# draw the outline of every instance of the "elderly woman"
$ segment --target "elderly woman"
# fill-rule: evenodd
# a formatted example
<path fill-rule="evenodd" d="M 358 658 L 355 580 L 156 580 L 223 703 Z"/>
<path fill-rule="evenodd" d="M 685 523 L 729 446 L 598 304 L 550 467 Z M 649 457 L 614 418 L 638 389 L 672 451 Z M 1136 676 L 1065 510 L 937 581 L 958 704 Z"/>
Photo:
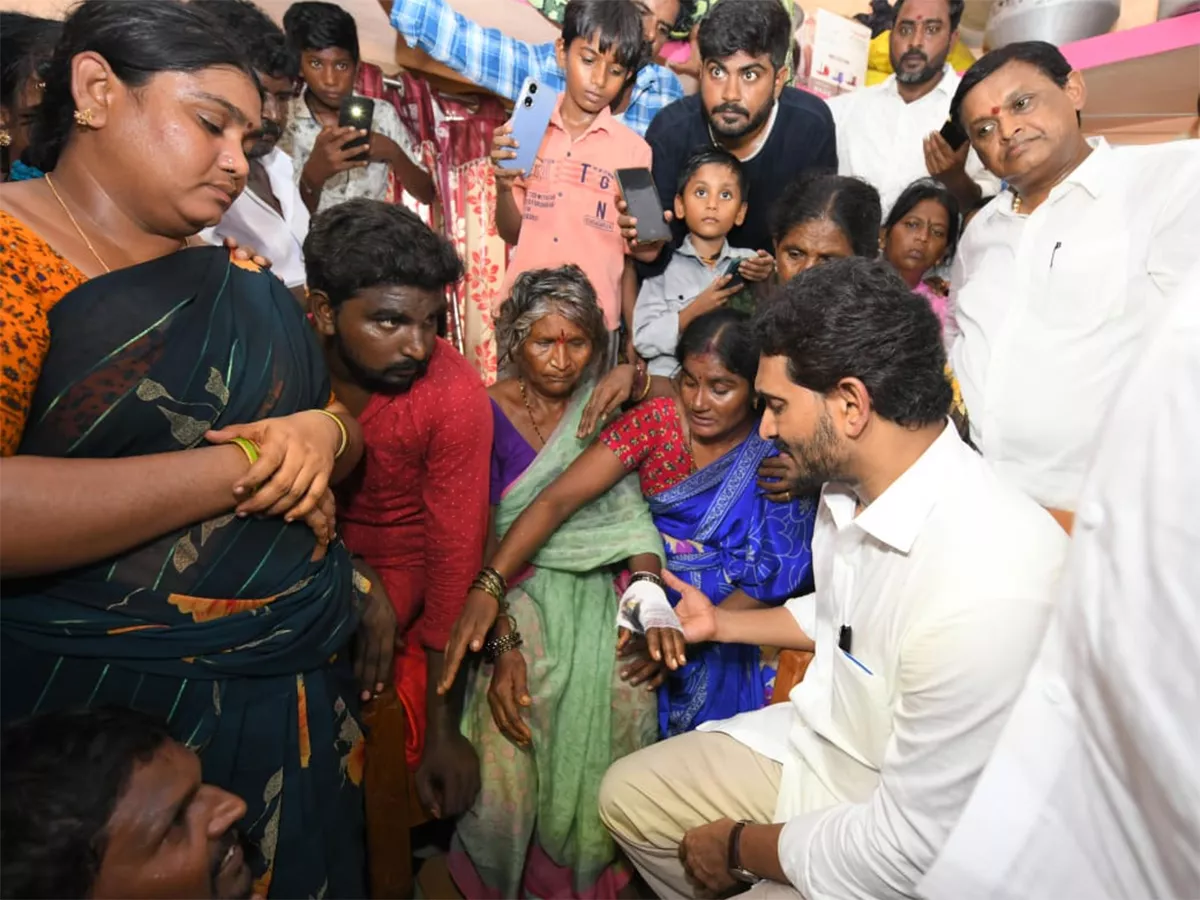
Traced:
<path fill-rule="evenodd" d="M 635 479 L 625 479 L 561 526 L 528 560 L 530 566 L 505 583 L 493 570 L 485 569 L 478 582 L 500 600 L 502 613 L 484 649 L 487 662 L 474 674 L 466 703 L 463 731 L 477 749 L 481 763 L 481 792 L 474 809 L 460 820 L 450 861 L 451 874 L 466 897 L 613 896 L 630 879 L 597 815 L 598 785 L 610 762 L 652 742 L 656 737 L 654 695 L 621 680 L 616 667 L 618 597 L 613 578 L 626 564 L 636 578 L 656 577 L 661 569 L 663 547 Z M 608 333 L 592 287 L 578 266 L 529 271 L 518 278 L 500 313 L 499 340 L 510 375 L 490 388 L 495 418 L 492 488 L 494 533 L 503 537 L 520 514 L 589 444 L 576 436 L 580 416 L 592 391 L 592 377 L 607 347 Z M 668 632 L 672 653 L 683 651 L 680 633 Z"/>

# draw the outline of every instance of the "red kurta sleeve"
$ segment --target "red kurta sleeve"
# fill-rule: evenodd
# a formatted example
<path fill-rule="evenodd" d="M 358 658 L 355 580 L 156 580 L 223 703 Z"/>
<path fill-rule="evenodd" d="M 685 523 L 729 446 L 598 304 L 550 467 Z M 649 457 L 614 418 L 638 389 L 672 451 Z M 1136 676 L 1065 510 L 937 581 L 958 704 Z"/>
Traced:
<path fill-rule="evenodd" d="M 425 462 L 425 477 L 422 489 L 426 528 L 424 537 L 426 585 L 423 625 L 419 639 L 429 650 L 444 651 L 452 625 L 462 608 L 469 587 L 483 563 L 489 508 L 489 482 L 493 427 L 492 413 L 487 392 L 477 375 L 464 364 L 462 373 L 434 398 L 433 422 Z"/>

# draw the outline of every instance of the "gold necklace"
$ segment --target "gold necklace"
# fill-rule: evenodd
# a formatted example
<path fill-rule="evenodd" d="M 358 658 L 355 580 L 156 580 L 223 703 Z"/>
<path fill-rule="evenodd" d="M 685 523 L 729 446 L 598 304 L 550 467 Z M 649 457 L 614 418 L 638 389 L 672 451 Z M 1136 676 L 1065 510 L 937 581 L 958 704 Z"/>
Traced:
<path fill-rule="evenodd" d="M 533 411 L 527 395 L 526 387 L 523 378 L 519 378 L 518 382 L 521 395 L 532 426 L 543 447 L 547 444 L 534 417 Z"/>
<path fill-rule="evenodd" d="M 45 179 L 55 198 L 82 240 L 106 273 L 110 273 L 112 270 L 96 250 L 91 242 L 67 206 L 57 190 L 49 172 L 45 174 Z"/>

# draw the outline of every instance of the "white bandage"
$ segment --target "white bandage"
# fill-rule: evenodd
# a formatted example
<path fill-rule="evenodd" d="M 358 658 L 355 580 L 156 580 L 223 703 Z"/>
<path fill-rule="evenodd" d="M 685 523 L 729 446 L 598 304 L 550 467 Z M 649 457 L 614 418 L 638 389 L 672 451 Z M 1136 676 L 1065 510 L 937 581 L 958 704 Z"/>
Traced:
<path fill-rule="evenodd" d="M 619 604 L 617 625 L 633 632 L 643 634 L 651 628 L 668 628 L 683 632 L 682 627 L 662 588 L 648 580 L 640 580 L 631 584 L 624 593 Z"/>

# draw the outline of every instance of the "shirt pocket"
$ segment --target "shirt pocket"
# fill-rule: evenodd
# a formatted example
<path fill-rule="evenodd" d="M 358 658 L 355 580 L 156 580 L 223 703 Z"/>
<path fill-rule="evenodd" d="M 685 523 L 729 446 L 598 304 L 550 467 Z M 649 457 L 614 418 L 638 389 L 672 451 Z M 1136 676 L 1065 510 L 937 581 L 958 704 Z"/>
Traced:
<path fill-rule="evenodd" d="M 1052 244 L 1045 263 L 1045 289 L 1040 291 L 1034 313 L 1048 327 L 1079 332 L 1090 331 L 1123 314 L 1126 302 L 1128 283 L 1129 240 L 1127 236 L 1088 234 Z"/>
<path fill-rule="evenodd" d="M 885 751 L 893 730 L 890 689 L 883 675 L 872 669 L 870 674 L 863 666 L 871 668 L 870 663 L 862 663 L 839 649 L 834 653 L 833 668 L 833 716 L 844 743 L 843 748 L 862 763 L 877 770 L 881 767 Z"/>

